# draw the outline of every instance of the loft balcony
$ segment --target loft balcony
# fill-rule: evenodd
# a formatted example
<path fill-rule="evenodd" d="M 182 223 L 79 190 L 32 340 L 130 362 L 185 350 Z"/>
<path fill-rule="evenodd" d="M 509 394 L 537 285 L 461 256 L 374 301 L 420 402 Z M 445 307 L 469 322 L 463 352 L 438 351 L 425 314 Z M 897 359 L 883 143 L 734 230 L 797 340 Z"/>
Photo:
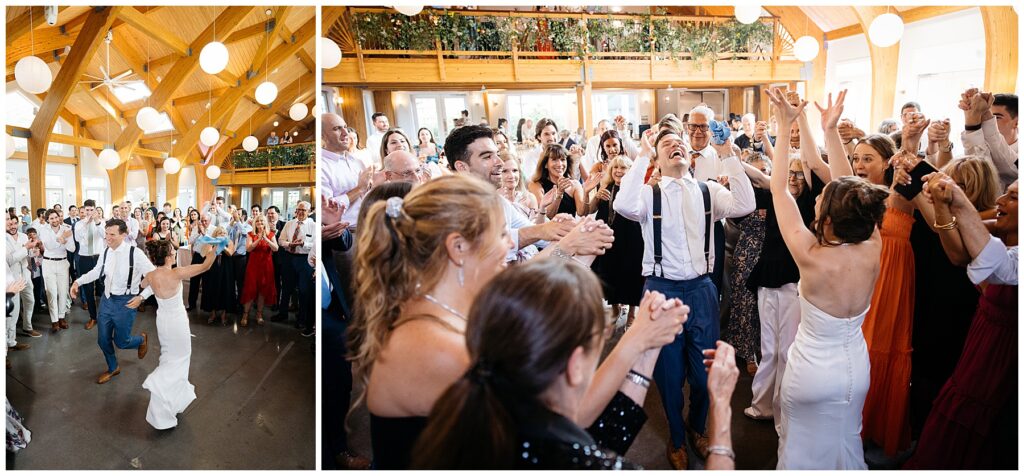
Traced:
<path fill-rule="evenodd" d="M 316 179 L 315 141 L 258 148 L 252 152 L 248 152 L 243 149 L 232 150 L 222 168 L 222 173 L 218 181 L 217 186 L 249 186 L 294 185 L 315 183 Z"/>

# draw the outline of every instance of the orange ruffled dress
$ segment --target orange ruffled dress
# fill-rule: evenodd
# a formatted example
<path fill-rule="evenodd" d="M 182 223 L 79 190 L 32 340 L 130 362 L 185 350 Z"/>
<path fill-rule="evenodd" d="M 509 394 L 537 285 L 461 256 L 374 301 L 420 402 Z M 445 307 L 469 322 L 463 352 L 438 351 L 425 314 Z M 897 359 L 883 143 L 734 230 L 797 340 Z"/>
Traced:
<path fill-rule="evenodd" d="M 870 385 L 863 411 L 863 437 L 880 445 L 889 457 L 910 447 L 909 399 L 911 368 L 913 313 L 915 298 L 915 260 L 909 237 L 914 220 L 913 216 L 889 207 L 884 217 L 881 231 L 882 241 L 881 266 L 870 308 L 863 325 L 863 332 L 870 355 Z"/>

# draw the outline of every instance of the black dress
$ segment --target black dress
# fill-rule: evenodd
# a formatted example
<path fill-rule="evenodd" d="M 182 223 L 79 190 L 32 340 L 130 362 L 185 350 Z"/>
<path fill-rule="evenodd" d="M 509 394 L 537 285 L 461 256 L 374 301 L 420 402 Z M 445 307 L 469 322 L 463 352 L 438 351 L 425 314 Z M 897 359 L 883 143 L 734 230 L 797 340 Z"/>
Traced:
<path fill-rule="evenodd" d="M 371 446 L 373 455 L 373 469 L 380 470 L 404 470 L 410 468 L 412 451 L 417 439 L 427 425 L 427 417 L 379 417 L 370 413 Z"/>
<path fill-rule="evenodd" d="M 565 213 L 575 215 L 577 211 L 575 199 L 571 194 L 565 193 L 562 196 L 561 201 L 558 208 L 557 213 Z M 540 184 L 545 194 L 553 188 L 555 184 L 551 182 L 546 175 L 540 178 Z"/>
<path fill-rule="evenodd" d="M 235 291 L 235 283 L 233 270 L 229 256 L 222 254 L 216 257 L 212 266 L 208 271 L 202 274 L 202 284 L 201 309 L 208 312 L 215 311 L 230 310 L 237 302 Z"/>
<path fill-rule="evenodd" d="M 938 234 L 933 231 L 919 212 L 914 213 L 915 220 L 910 237 L 916 265 L 916 282 L 911 361 L 910 414 L 912 438 L 917 439 L 932 408 L 933 402 L 946 382 L 952 376 L 963 349 L 980 296 L 978 289 L 971 283 L 964 268 L 953 265 L 944 252 Z"/>
<path fill-rule="evenodd" d="M 760 256 L 746 283 L 748 289 L 756 293 L 759 287 L 772 288 L 779 288 L 787 284 L 799 282 L 800 277 L 798 268 L 782 237 L 773 201 L 769 200 L 766 204 L 765 231 L 765 236 Z M 818 195 L 823 191 L 825 184 L 821 181 L 811 172 L 805 172 L 811 179 L 809 188 L 795 199 L 805 226 L 810 226 L 815 217 L 815 201 Z"/>
<path fill-rule="evenodd" d="M 596 218 L 603 220 L 613 229 L 615 240 L 613 246 L 603 255 L 598 256 L 592 264 L 592 269 L 601 280 L 605 297 L 609 304 L 617 304 L 638 306 L 642 296 L 645 279 L 642 274 L 642 264 L 644 249 L 644 243 L 640 224 L 614 212 L 612 204 L 620 189 L 619 185 L 613 184 L 608 189 L 611 195 L 611 201 L 598 201 Z"/>

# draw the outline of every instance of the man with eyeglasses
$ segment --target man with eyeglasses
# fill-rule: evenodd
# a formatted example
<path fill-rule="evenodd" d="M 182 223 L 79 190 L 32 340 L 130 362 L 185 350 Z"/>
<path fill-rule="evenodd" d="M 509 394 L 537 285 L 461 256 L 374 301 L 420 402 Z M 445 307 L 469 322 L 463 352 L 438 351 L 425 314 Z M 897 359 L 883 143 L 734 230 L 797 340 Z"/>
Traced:
<path fill-rule="evenodd" d="M 297 288 L 299 296 L 299 311 L 296 317 L 296 328 L 302 328 L 302 337 L 310 337 L 314 335 L 314 319 L 313 308 L 315 295 L 313 285 L 313 270 L 308 261 L 308 256 L 313 247 L 316 223 L 308 217 L 310 205 L 307 201 L 299 201 L 295 209 L 295 219 L 287 223 L 278 238 L 279 245 L 287 252 L 283 265 L 291 267 L 290 272 L 283 275 L 284 279 L 280 313 L 271 320 L 277 322 L 287 317 L 287 304 L 290 300 L 291 292 Z"/>
<path fill-rule="evenodd" d="M 417 185 L 424 183 L 429 177 L 424 168 L 419 162 L 418 158 L 412 154 L 403 150 L 399 150 L 387 155 L 383 160 L 385 179 L 390 182 L 408 182 Z"/>

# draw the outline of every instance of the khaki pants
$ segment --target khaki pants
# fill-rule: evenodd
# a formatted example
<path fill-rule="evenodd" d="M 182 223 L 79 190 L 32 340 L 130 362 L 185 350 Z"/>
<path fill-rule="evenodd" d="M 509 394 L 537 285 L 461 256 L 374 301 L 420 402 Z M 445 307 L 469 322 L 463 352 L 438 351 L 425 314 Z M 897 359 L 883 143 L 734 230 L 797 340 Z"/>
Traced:
<path fill-rule="evenodd" d="M 70 307 L 69 282 L 70 277 L 69 272 L 69 262 L 66 260 L 54 261 L 55 260 L 44 259 L 42 265 L 42 271 L 49 313 L 51 319 L 51 323 L 56 323 L 60 319 L 64 319 Z"/>

